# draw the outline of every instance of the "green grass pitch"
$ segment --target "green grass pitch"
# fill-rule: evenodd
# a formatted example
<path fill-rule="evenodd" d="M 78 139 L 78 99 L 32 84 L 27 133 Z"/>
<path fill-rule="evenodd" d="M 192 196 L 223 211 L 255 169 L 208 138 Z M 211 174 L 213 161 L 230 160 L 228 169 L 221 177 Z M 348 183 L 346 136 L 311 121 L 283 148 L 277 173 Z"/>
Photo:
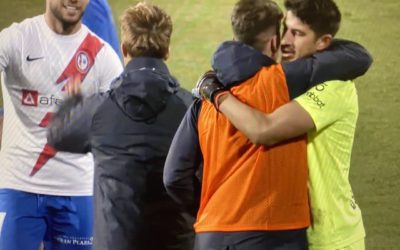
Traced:
<path fill-rule="evenodd" d="M 356 81 L 358 89 L 360 105 L 360 114 L 355 141 L 350 175 L 356 199 L 362 210 L 367 234 L 366 242 L 368 250 L 391 250 L 400 249 L 400 81 L 399 59 L 400 53 L 400 39 L 399 24 L 400 2 L 396 0 L 336 0 L 343 14 L 342 26 L 338 36 L 355 40 L 366 46 L 374 57 L 374 63 L 368 73 Z M 168 64 L 172 72 L 180 81 L 185 88 L 191 89 L 202 72 L 210 68 L 210 58 L 217 45 L 222 41 L 232 38 L 229 19 L 231 9 L 235 0 L 153 0 L 153 3 L 159 4 L 172 16 L 174 23 L 174 29 L 170 57 Z M 0 30 L 13 22 L 43 12 L 45 0 L 16 0 L 10 1 L 0 0 Z M 112 6 L 116 22 L 125 7 L 138 1 L 118 0 L 109 0 Z M 282 5 L 282 0 L 277 1 Z"/>

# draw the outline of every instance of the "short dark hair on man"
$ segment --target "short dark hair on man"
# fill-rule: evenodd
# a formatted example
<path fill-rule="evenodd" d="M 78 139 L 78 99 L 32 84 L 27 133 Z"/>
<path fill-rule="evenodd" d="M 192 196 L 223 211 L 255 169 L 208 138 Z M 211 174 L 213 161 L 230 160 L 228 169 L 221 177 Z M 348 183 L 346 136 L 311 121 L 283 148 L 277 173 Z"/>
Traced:
<path fill-rule="evenodd" d="M 284 4 L 287 11 L 292 11 L 295 16 L 296 16 L 303 22 L 310 26 L 312 30 L 316 33 L 318 37 L 325 34 L 330 34 L 333 36 L 335 36 L 340 26 L 341 18 L 341 14 L 336 4 L 333 0 L 285 0 Z"/>
<path fill-rule="evenodd" d="M 234 34 L 236 39 L 253 47 L 256 42 L 257 35 L 266 30 L 272 27 L 277 27 L 280 23 L 283 16 L 282 12 L 278 5 L 274 1 L 270 0 L 239 0 L 235 5 L 231 17 L 231 23 Z"/>

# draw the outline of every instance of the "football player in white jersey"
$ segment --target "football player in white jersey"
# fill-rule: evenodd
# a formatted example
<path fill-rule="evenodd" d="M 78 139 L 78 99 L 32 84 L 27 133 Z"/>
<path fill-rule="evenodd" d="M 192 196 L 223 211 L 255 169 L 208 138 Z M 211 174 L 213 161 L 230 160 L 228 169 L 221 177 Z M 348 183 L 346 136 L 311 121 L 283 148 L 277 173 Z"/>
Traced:
<path fill-rule="evenodd" d="M 110 46 L 91 32 L 87 27 L 81 24 L 81 17 L 89 0 L 46 0 L 46 10 L 44 14 L 13 24 L 0 32 L 0 72 L 2 72 L 2 88 L 5 111 L 2 144 L 0 155 L 0 250 L 37 250 L 42 240 L 46 249 L 91 249 L 92 239 L 92 202 L 93 160 L 91 155 L 87 155 L 58 152 L 47 144 L 46 135 L 46 126 L 53 113 L 67 96 L 67 84 L 73 79 L 78 79 L 81 83 L 81 90 L 84 95 L 107 91 L 112 80 L 122 72 L 122 66 L 118 56 Z"/>

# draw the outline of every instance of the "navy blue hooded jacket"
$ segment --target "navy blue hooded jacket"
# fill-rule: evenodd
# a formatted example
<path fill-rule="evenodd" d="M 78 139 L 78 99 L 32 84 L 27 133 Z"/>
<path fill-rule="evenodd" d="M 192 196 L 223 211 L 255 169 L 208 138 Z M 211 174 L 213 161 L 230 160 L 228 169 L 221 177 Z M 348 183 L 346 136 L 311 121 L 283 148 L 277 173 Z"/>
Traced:
<path fill-rule="evenodd" d="M 117 250 L 140 249 L 147 250 L 178 249 L 183 250 L 192 249 L 194 236 L 192 225 L 194 220 L 193 216 L 185 212 L 181 205 L 176 204 L 167 194 L 162 181 L 164 163 L 173 137 L 192 99 L 189 92 L 181 88 L 176 80 L 172 77 L 163 61 L 158 59 L 141 57 L 131 60 L 122 75 L 112 84 L 112 88 L 108 93 L 95 95 L 83 100 L 78 96 L 67 101 L 55 115 L 48 131 L 49 144 L 59 150 L 82 153 L 92 151 L 95 162 L 94 196 L 95 202 L 94 249 L 112 249 Z"/>

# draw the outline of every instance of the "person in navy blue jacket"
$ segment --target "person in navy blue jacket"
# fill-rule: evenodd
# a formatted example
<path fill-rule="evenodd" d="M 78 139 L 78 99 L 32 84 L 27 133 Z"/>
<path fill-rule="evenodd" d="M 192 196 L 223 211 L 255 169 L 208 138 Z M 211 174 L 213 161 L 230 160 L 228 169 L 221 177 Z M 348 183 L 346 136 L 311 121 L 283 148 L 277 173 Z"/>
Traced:
<path fill-rule="evenodd" d="M 92 152 L 95 160 L 95 178 L 94 183 L 95 215 L 93 248 L 98 250 L 102 249 L 125 250 L 132 249 L 155 250 L 172 249 L 183 250 L 192 249 L 194 245 L 194 233 L 192 227 L 194 216 L 172 200 L 168 195 L 162 181 L 164 162 L 173 137 L 192 99 L 189 92 L 181 88 L 178 82 L 170 73 L 164 61 L 168 56 L 172 27 L 171 18 L 157 6 L 146 3 L 140 3 L 124 11 L 122 18 L 122 50 L 126 66 L 121 76 L 113 82 L 109 92 L 83 99 L 79 93 L 67 100 L 53 118 L 49 126 L 48 135 L 49 143 L 58 150 L 72 152 Z"/>

